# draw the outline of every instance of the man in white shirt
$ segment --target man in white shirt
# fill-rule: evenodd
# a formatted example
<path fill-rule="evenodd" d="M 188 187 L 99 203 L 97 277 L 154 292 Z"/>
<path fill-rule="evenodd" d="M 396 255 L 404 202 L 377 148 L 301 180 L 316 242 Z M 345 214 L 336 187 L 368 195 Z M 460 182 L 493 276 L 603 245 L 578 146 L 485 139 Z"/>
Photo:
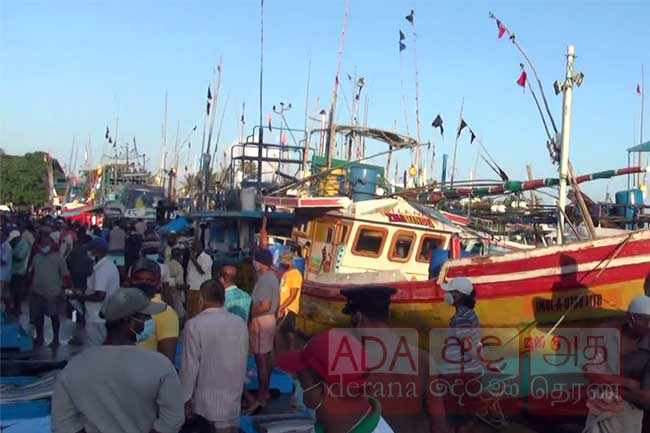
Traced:
<path fill-rule="evenodd" d="M 188 298 L 187 302 L 188 306 L 188 319 L 199 313 L 199 303 L 200 297 L 199 290 L 202 284 L 211 278 L 212 258 L 203 250 L 203 246 L 200 240 L 195 239 L 192 244 L 192 249 L 190 253 L 190 259 L 187 268 L 187 283 L 189 287 Z"/>
<path fill-rule="evenodd" d="M 186 324 L 180 377 L 183 390 L 186 417 L 196 413 L 212 423 L 215 433 L 238 432 L 241 401 L 246 375 L 246 362 L 248 351 L 248 333 L 246 323 L 237 316 L 224 309 L 225 290 L 222 284 L 214 280 L 208 280 L 199 287 L 204 310 Z"/>
<path fill-rule="evenodd" d="M 103 344 L 106 337 L 106 332 L 105 321 L 99 315 L 104 300 L 116 291 L 120 286 L 120 279 L 117 267 L 111 258 L 107 256 L 108 246 L 102 239 L 97 239 L 90 242 L 88 246 L 89 253 L 94 257 L 95 263 L 93 269 L 93 273 L 87 280 L 87 288 L 85 293 L 75 293 L 69 296 L 70 299 L 75 299 L 85 303 L 86 310 L 83 343 L 86 347 L 99 345 Z"/>

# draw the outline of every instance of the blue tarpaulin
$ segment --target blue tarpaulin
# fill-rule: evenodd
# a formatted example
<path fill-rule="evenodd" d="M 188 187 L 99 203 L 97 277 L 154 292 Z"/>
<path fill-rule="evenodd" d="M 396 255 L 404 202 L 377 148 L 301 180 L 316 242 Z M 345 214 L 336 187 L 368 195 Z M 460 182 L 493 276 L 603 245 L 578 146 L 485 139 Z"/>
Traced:
<path fill-rule="evenodd" d="M 180 233 L 187 229 L 191 228 L 191 223 L 184 218 L 178 218 L 171 221 L 159 229 L 160 232 L 165 234 L 172 233 Z"/>

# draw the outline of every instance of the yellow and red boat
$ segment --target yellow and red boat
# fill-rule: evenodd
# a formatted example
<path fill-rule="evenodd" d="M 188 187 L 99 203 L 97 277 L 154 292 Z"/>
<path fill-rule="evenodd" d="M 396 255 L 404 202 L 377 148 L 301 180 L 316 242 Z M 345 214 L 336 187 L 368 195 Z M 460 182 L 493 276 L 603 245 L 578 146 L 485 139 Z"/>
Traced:
<path fill-rule="evenodd" d="M 643 293 L 644 280 L 650 272 L 650 230 L 635 231 L 593 240 L 536 248 L 502 242 L 497 245 L 488 245 L 491 241 L 467 232 L 441 214 L 397 198 L 390 198 L 353 202 L 344 197 L 271 198 L 265 204 L 295 208 L 296 224 L 291 238 L 305 250 L 306 266 L 298 325 L 307 336 L 331 326 L 347 325 L 349 319 L 341 313 L 345 300 L 340 294 L 341 289 L 360 284 L 380 284 L 396 287 L 391 309 L 391 320 L 394 325 L 418 328 L 422 331 L 448 325 L 453 309 L 444 303 L 440 284 L 449 278 L 466 277 L 472 280 L 477 294 L 476 310 L 482 326 L 514 328 L 524 330 L 596 320 L 621 315 L 633 297 Z M 436 280 L 428 280 L 429 251 L 436 242 L 441 248 L 452 250 L 451 259 L 446 262 Z M 484 252 L 495 246 L 503 253 L 460 258 L 458 244 L 462 251 Z"/>

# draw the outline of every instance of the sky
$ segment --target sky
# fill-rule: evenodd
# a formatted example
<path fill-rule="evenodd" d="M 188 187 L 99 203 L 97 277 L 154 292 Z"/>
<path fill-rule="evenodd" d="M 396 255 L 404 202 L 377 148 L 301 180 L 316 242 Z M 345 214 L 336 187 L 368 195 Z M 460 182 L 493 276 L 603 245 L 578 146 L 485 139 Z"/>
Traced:
<path fill-rule="evenodd" d="M 346 75 L 365 77 L 362 99 L 368 98 L 368 126 L 406 132 L 404 109 L 408 111 L 409 131 L 415 137 L 415 63 L 418 70 L 421 141 L 432 141 L 436 151 L 434 174 L 439 179 L 442 153 L 453 154 L 455 133 L 462 101 L 463 117 L 493 157 L 512 179 L 526 179 L 526 164 L 531 164 L 535 177 L 555 176 L 557 172 L 548 155 L 545 134 L 531 94 L 516 85 L 523 59 L 506 37 L 498 40 L 496 23 L 487 16 L 492 11 L 517 37 L 538 70 L 556 122 L 561 123 L 562 97 L 554 95 L 552 82 L 564 78 L 567 44 L 576 46 L 575 70 L 585 73 L 583 86 L 574 89 L 570 153 L 577 174 L 627 166 L 627 148 L 639 142 L 641 97 L 635 92 L 643 64 L 650 69 L 650 1 L 427 1 L 351 0 L 345 41 L 337 117 L 338 123 L 351 123 L 346 101 L 352 103 L 352 85 Z M 68 165 L 73 143 L 90 143 L 91 164 L 99 162 L 107 125 L 115 136 L 115 122 L 119 116 L 117 135 L 121 144 L 136 137 L 138 149 L 150 156 L 149 169 L 160 168 L 165 91 L 168 95 L 167 144 L 189 136 L 191 161 L 198 159 L 208 86 L 216 64 L 222 62 L 222 79 L 218 99 L 215 131 L 224 112 L 218 155 L 239 139 L 242 106 L 245 102 L 246 136 L 259 118 L 260 8 L 259 1 L 36 1 L 0 0 L 0 147 L 12 155 L 43 149 Z M 330 106 L 344 9 L 344 1 L 268 0 L 264 2 L 264 78 L 262 111 L 264 120 L 281 101 L 293 106 L 285 115 L 290 126 L 300 129 L 304 126 L 307 80 L 310 74 L 308 111 L 311 116 Z M 471 144 L 465 131 L 458 142 L 456 178 L 467 179 L 475 166 L 474 178 L 495 179 L 493 171 L 477 159 L 477 141 Z M 583 189 L 597 199 L 625 187 L 625 178 L 588 183 Z M 431 130 L 431 122 L 438 113 L 444 119 L 445 136 Z M 403 18 L 414 8 L 417 43 L 413 42 L 411 25 Z M 411 160 L 407 150 L 396 155 L 401 172 Z M 406 49 L 399 55 L 397 34 L 400 29 L 406 34 Z M 180 166 L 186 165 L 188 145 L 181 151 Z M 378 146 L 368 149 L 368 154 L 384 150 Z M 82 149 L 76 166 L 84 163 Z M 405 108 L 400 82 L 404 83 Z"/>

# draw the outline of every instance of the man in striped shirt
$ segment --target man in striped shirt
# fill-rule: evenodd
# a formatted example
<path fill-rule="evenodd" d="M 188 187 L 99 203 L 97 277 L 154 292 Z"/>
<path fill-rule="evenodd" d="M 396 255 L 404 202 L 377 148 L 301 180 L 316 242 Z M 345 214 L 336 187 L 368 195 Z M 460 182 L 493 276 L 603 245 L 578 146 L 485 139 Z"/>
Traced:
<path fill-rule="evenodd" d="M 186 419 L 193 414 L 202 416 L 212 424 L 215 432 L 224 433 L 238 432 L 242 393 L 245 383 L 248 349 L 248 332 L 246 323 L 239 317 L 229 312 L 224 308 L 225 292 L 223 285 L 215 280 L 208 280 L 201 285 L 200 292 L 203 309 L 198 315 L 188 321 L 185 328 L 184 345 L 180 375 L 185 405 Z"/>

